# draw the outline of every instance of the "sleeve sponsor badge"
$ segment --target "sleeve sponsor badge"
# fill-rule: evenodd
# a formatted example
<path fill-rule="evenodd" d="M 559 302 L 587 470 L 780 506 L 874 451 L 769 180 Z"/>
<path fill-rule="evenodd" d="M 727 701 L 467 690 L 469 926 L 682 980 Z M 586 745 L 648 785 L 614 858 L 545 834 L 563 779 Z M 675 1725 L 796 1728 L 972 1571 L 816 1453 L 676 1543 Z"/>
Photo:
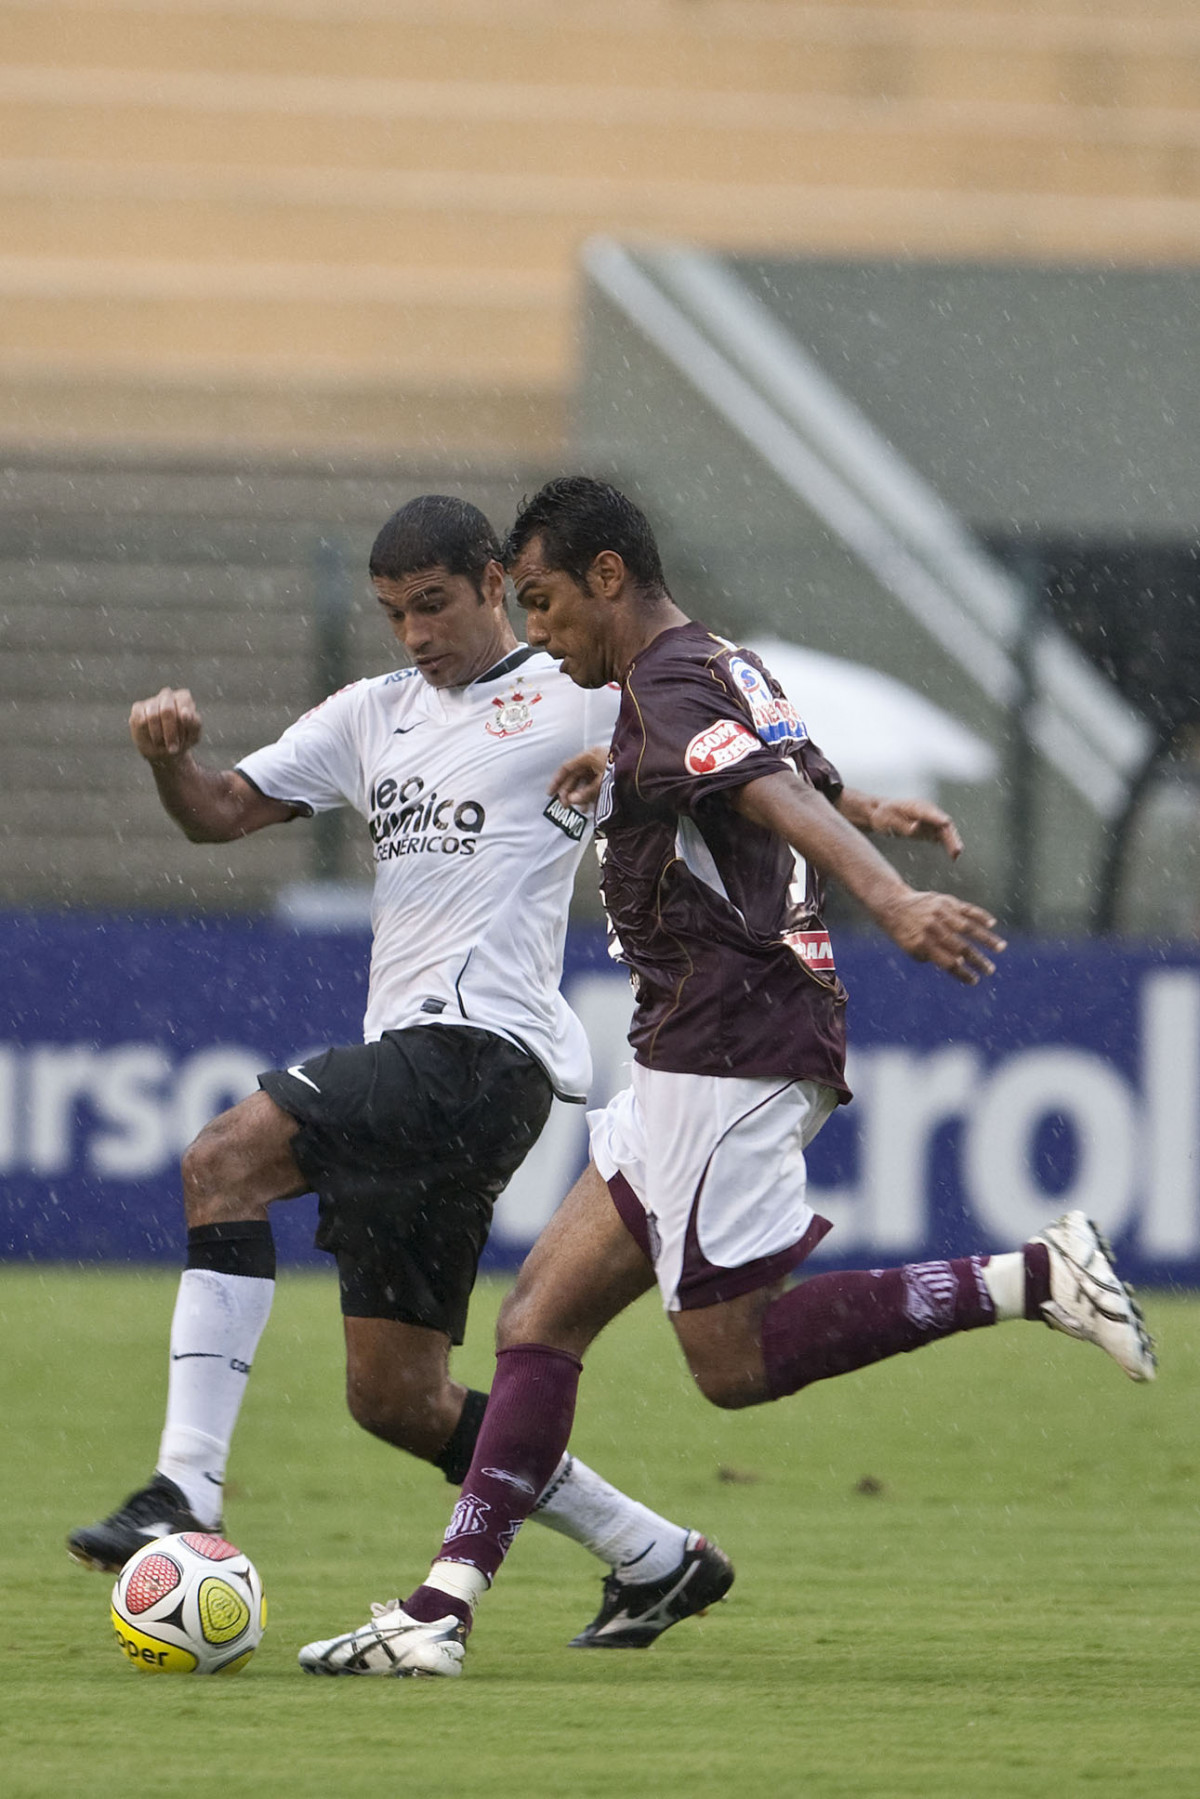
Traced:
<path fill-rule="evenodd" d="M 552 798 L 543 811 L 543 816 L 556 826 L 572 841 L 579 842 L 582 838 L 588 822 L 585 814 L 556 798 Z"/>
<path fill-rule="evenodd" d="M 749 705 L 757 734 L 762 742 L 771 747 L 789 748 L 798 746 L 807 740 L 808 733 L 803 722 L 786 696 L 775 697 L 761 672 L 741 657 L 733 655 L 728 664 L 730 677 Z"/>
<path fill-rule="evenodd" d="M 746 727 L 731 719 L 719 719 L 691 739 L 685 751 L 684 762 L 687 771 L 694 775 L 710 774 L 736 763 L 759 747 L 759 741 Z"/>

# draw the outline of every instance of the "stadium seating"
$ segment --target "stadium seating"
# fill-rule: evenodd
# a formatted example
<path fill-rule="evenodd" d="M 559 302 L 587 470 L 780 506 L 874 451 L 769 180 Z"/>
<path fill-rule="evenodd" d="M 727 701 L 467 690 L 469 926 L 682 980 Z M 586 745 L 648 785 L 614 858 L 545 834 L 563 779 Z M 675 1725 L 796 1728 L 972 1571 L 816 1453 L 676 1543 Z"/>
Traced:
<path fill-rule="evenodd" d="M 542 458 L 560 447 L 571 371 L 573 264 L 580 241 L 597 230 L 770 250 L 1190 259 L 1200 238 L 1200 21 L 1188 0 L 1069 9 L 1070 0 L 808 5 L 774 0 L 0 0 L 0 401 L 0 437 L 45 442 L 337 447 Z"/>
<path fill-rule="evenodd" d="M 195 686 L 221 758 L 261 741 L 313 698 L 313 605 L 318 542 L 334 537 L 357 583 L 372 527 L 408 493 L 453 481 L 504 517 L 566 444 L 579 245 L 594 232 L 777 253 L 1193 261 L 1200 241 L 1200 22 L 1192 1 L 1004 0 L 879 0 L 872 6 L 769 0 L 0 0 L 0 687 L 0 748 L 11 805 L 0 901 L 254 905 L 311 864 L 306 826 L 221 856 L 189 849 L 161 816 L 124 737 L 129 699 L 168 680 Z M 379 664 L 371 616 L 355 639 L 356 667 Z"/>
<path fill-rule="evenodd" d="M 0 758 L 5 798 L 4 856 L 0 860 L 0 904 L 239 911 L 269 907 L 279 886 L 320 872 L 315 824 L 303 822 L 229 848 L 191 847 L 161 811 L 148 773 L 128 741 L 129 704 L 167 684 L 191 687 L 204 714 L 204 759 L 223 767 L 272 737 L 332 685 L 392 665 L 396 653 L 366 584 L 366 560 L 376 528 L 392 509 L 417 492 L 452 484 L 450 470 L 377 463 L 331 471 L 328 464 L 226 465 L 119 457 L 6 457 L 0 476 Z M 347 672 L 322 676 L 316 617 L 324 588 L 347 609 Z M 475 477 L 469 492 L 499 521 L 538 477 L 512 470 L 505 480 Z M 339 872 L 349 878 L 369 866 L 354 834 Z"/>

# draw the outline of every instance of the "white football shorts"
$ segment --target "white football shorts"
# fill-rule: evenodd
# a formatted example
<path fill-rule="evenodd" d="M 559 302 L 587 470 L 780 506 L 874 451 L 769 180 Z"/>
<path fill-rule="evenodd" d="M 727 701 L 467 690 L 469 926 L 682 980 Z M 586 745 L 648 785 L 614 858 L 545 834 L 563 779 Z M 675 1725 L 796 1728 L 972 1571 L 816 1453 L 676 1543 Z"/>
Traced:
<path fill-rule="evenodd" d="M 588 1113 L 592 1157 L 625 1223 L 652 1262 L 667 1311 L 708 1306 L 778 1280 L 803 1260 L 831 1227 L 807 1206 L 805 1150 L 838 1103 L 836 1091 L 816 1083 L 776 1077 L 719 1077 L 652 1070 L 634 1062 L 631 1083 L 603 1109 Z"/>

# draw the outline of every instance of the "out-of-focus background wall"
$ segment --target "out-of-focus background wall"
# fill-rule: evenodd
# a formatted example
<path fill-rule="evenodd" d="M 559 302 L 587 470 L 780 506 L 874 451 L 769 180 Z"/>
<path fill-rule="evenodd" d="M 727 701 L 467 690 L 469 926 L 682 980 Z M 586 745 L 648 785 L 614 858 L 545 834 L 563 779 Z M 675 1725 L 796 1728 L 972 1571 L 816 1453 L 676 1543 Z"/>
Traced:
<path fill-rule="evenodd" d="M 201 867 L 161 817 L 121 734 L 128 700 L 171 679 L 194 687 L 221 757 L 269 737 L 336 676 L 377 667 L 387 648 L 357 600 L 370 533 L 396 502 L 427 486 L 456 486 L 505 521 L 521 492 L 564 464 L 611 468 L 644 496 L 666 540 L 680 594 L 714 621 L 875 665 L 947 709 L 992 750 L 966 784 L 932 771 L 975 835 L 975 882 L 1021 926 L 1193 934 L 1198 927 L 1196 509 L 1200 215 L 1200 20 L 1187 0 L 800 4 L 775 0 L 4 0 L 0 7 L 0 575 L 4 637 L 0 694 L 8 840 L 0 886 L 5 901 L 261 908 L 282 881 L 345 867 L 347 851 L 302 829 Z"/>
<path fill-rule="evenodd" d="M 1200 466 L 1200 18 L 1190 0 L 880 0 L 876 5 L 710 0 L 0 0 L 0 744 L 6 953 L 26 964 L 0 1048 L 0 1167 L 14 1173 L 7 1254 L 58 1242 L 55 1207 L 104 1203 L 149 1216 L 187 1131 L 249 1083 L 262 1058 L 308 1046 L 290 938 L 298 919 L 358 919 L 370 861 L 352 821 L 314 820 L 220 851 L 189 847 L 164 817 L 125 730 L 129 702 L 169 681 L 197 693 L 211 761 L 232 762 L 343 680 L 387 666 L 392 648 L 365 593 L 365 552 L 386 514 L 424 489 L 464 492 L 504 527 L 521 495 L 566 466 L 612 474 L 642 499 L 663 539 L 673 589 L 689 610 L 763 648 L 824 746 L 860 785 L 939 796 L 963 820 L 970 853 L 946 878 L 992 905 L 1033 947 L 967 1020 L 926 987 L 892 994 L 888 1044 L 867 1009 L 857 1140 L 814 1174 L 867 1253 L 917 1250 L 1002 1213 L 988 1170 L 1009 1170 L 1026 1206 L 1087 1203 L 1157 1271 L 1200 1274 L 1200 715 L 1196 471 Z M 213 1022 L 185 983 L 206 914 L 283 912 L 283 921 L 219 940 L 255 974 Z M 580 1148 L 560 1120 L 503 1229 L 527 1242 Z M 49 916 L 65 908 L 200 915 L 135 931 Z M 604 986 L 592 1024 L 607 1049 L 621 1038 L 612 993 L 577 941 L 572 966 Z M 351 1032 L 359 997 L 327 941 L 302 966 L 342 970 L 335 1029 Z M 929 1146 L 960 1168 L 941 1195 Z M 897 1202 L 896 1131 L 911 1163 Z M 269 1007 L 281 960 L 287 1015 Z M 924 882 L 930 860 L 897 855 Z"/>

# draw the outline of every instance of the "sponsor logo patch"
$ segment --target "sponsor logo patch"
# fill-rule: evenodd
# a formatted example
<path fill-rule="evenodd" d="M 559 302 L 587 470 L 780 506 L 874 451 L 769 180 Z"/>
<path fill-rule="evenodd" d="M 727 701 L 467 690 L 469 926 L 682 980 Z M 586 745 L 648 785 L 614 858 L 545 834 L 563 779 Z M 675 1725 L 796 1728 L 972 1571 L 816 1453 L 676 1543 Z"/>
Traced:
<path fill-rule="evenodd" d="M 784 933 L 784 941 L 802 963 L 815 972 L 834 972 L 835 966 L 832 946 L 828 933 L 823 930 L 811 931 L 797 931 Z"/>
<path fill-rule="evenodd" d="M 731 719 L 720 719 L 692 738 L 685 751 L 684 762 L 688 772 L 698 775 L 710 774 L 738 762 L 758 747 L 758 741 L 752 733 L 742 725 Z"/>
<path fill-rule="evenodd" d="M 374 843 L 374 859 L 378 863 L 406 854 L 428 852 L 450 855 L 473 856 L 487 816 L 482 803 L 472 799 L 458 802 L 452 797 L 443 798 L 436 790 L 427 790 L 423 777 L 415 775 L 400 783 L 390 776 L 374 782 L 369 797 L 368 827 Z"/>
<path fill-rule="evenodd" d="M 728 664 L 730 676 L 749 704 L 757 733 L 762 742 L 773 747 L 779 745 L 798 745 L 807 740 L 807 729 L 786 696 L 777 697 L 772 694 L 768 683 L 760 671 L 740 657 L 732 656 Z"/>
<path fill-rule="evenodd" d="M 556 826 L 575 843 L 580 841 L 586 828 L 587 822 L 586 815 L 554 797 L 544 809 L 543 816 Z"/>

